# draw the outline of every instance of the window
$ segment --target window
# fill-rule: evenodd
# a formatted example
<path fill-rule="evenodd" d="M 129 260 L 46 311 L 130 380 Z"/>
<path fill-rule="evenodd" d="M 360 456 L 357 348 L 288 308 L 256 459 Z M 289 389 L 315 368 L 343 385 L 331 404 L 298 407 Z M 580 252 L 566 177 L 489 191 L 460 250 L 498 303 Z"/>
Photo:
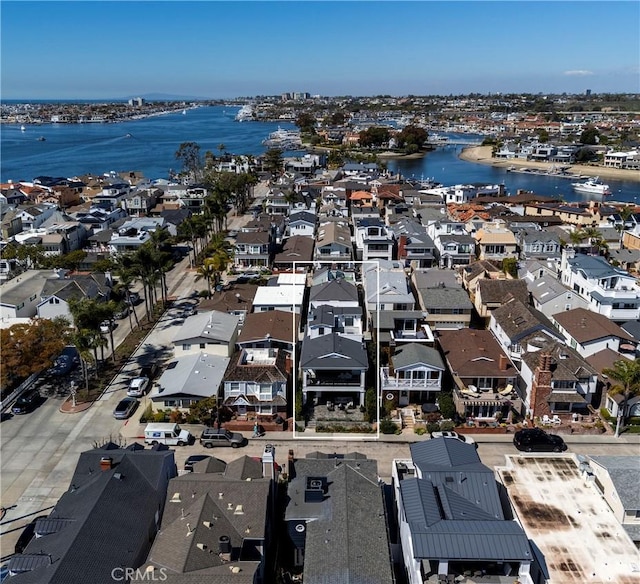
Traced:
<path fill-rule="evenodd" d="M 172 408 L 176 406 L 176 400 L 164 400 L 164 402 L 163 402 L 165 407 L 169 407 Z"/>
<path fill-rule="evenodd" d="M 346 316 L 344 321 L 345 325 L 346 326 L 350 326 L 348 327 L 354 326 L 354 317 L 350 316 L 347 317 Z"/>
<path fill-rule="evenodd" d="M 183 344 L 182 347 L 182 349 L 186 351 L 191 349 L 191 344 Z"/>
<path fill-rule="evenodd" d="M 204 349 L 206 348 L 206 344 L 204 343 L 200 343 L 199 346 L 200 349 Z"/>

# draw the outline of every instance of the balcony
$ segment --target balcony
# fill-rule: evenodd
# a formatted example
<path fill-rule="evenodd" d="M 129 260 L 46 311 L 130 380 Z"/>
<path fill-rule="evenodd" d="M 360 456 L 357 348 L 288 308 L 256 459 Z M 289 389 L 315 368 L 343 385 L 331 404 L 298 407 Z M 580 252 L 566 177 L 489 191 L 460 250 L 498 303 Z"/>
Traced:
<path fill-rule="evenodd" d="M 309 388 L 334 387 L 360 387 L 364 385 L 363 375 L 359 373 L 355 374 L 348 372 L 328 374 L 324 374 L 320 372 L 313 374 L 309 371 L 304 372 L 304 384 Z"/>
<path fill-rule="evenodd" d="M 413 389 L 420 390 L 439 391 L 441 388 L 441 379 L 420 379 L 414 378 L 400 379 L 389 376 L 389 367 L 384 367 L 380 369 L 381 374 L 382 388 L 387 389 L 399 388 L 400 389 Z"/>
<path fill-rule="evenodd" d="M 417 342 L 433 344 L 434 338 L 430 329 L 427 325 L 423 325 L 416 330 L 393 330 L 389 332 L 391 340 L 398 342 Z"/>

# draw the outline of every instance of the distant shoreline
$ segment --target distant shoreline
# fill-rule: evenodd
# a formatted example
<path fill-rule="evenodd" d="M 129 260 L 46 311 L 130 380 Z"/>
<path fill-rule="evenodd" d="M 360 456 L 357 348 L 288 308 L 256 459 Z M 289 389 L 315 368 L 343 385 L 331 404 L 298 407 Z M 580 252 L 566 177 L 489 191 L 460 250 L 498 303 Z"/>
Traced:
<path fill-rule="evenodd" d="M 468 162 L 488 165 L 499 168 L 507 168 L 511 167 L 522 168 L 531 168 L 547 170 L 551 170 L 556 164 L 548 162 L 543 162 L 512 159 L 496 159 L 491 156 L 492 146 L 486 145 L 484 146 L 475 146 L 464 148 L 460 154 L 459 158 Z M 600 166 L 573 164 L 567 170 L 569 173 L 574 174 L 619 180 L 624 180 L 640 182 L 640 171 L 635 170 L 619 169 Z"/>

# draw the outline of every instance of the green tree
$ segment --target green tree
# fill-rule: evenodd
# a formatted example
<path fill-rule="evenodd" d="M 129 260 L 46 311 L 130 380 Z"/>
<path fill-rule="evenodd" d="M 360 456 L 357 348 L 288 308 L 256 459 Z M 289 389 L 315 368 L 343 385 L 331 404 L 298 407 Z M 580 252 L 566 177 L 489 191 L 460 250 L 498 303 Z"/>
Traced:
<path fill-rule="evenodd" d="M 315 125 L 316 121 L 315 116 L 308 112 L 301 112 L 297 117 L 295 121 L 295 125 L 297 125 L 303 133 L 311 134 L 315 133 Z"/>
<path fill-rule="evenodd" d="M 453 419 L 456 413 L 455 405 L 452 393 L 449 391 L 442 391 L 438 398 L 438 406 L 440 411 L 442 415 L 445 419 Z"/>
<path fill-rule="evenodd" d="M 396 136 L 396 140 L 399 147 L 407 149 L 412 147 L 416 151 L 420 150 L 428 137 L 427 131 L 417 126 L 411 125 L 406 125 Z"/>
<path fill-rule="evenodd" d="M 281 149 L 273 148 L 275 149 L 268 149 L 264 156 L 264 165 L 266 170 L 274 177 L 278 175 L 282 172 L 283 166 L 283 153 Z"/>
<path fill-rule="evenodd" d="M 181 162 L 182 162 L 184 173 L 193 180 L 197 180 L 200 176 L 202 168 L 202 164 L 200 158 L 200 146 L 194 142 L 182 142 L 175 154 L 175 158 Z"/>
<path fill-rule="evenodd" d="M 600 132 L 595 126 L 589 125 L 582 132 L 579 139 L 580 143 L 588 145 L 595 145 L 599 143 L 600 137 Z"/>
<path fill-rule="evenodd" d="M 373 388 L 368 388 L 365 393 L 365 416 L 366 420 L 370 423 L 375 423 L 378 419 L 378 402 L 376 390 Z"/>
<path fill-rule="evenodd" d="M 627 415 L 627 409 L 629 400 L 633 397 L 640 394 L 640 360 L 620 359 L 622 360 L 615 361 L 612 368 L 604 368 L 601 373 L 616 382 L 609 390 L 610 395 L 622 394 L 623 400 L 619 407 L 619 412 L 618 421 L 616 427 L 616 437 L 624 427 Z"/>
<path fill-rule="evenodd" d="M 379 147 L 389 142 L 390 136 L 390 132 L 388 127 L 373 126 L 359 132 L 359 142 L 362 147 Z"/>
<path fill-rule="evenodd" d="M 502 262 L 502 268 L 503 272 L 510 275 L 514 278 L 517 278 L 517 272 L 518 262 L 516 258 L 505 258 Z"/>

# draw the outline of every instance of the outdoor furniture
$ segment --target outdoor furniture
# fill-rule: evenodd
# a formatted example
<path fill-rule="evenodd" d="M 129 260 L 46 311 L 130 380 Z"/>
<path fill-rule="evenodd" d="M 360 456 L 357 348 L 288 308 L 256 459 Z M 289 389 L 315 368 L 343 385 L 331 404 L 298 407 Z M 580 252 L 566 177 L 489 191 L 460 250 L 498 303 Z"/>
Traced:
<path fill-rule="evenodd" d="M 551 421 L 554 425 L 558 425 L 562 423 L 562 421 L 559 417 L 558 415 L 554 415 Z"/>
<path fill-rule="evenodd" d="M 512 384 L 508 384 L 504 389 L 498 392 L 500 396 L 506 396 L 510 395 L 513 391 L 513 386 Z"/>
<path fill-rule="evenodd" d="M 470 389 L 474 386 L 470 386 L 469 388 L 464 388 L 460 389 L 461 394 L 471 397 L 478 397 L 481 395 L 477 392 Z"/>
<path fill-rule="evenodd" d="M 550 426 L 551 424 L 551 420 L 547 414 L 546 414 L 542 416 L 542 424 L 546 426 Z"/>

